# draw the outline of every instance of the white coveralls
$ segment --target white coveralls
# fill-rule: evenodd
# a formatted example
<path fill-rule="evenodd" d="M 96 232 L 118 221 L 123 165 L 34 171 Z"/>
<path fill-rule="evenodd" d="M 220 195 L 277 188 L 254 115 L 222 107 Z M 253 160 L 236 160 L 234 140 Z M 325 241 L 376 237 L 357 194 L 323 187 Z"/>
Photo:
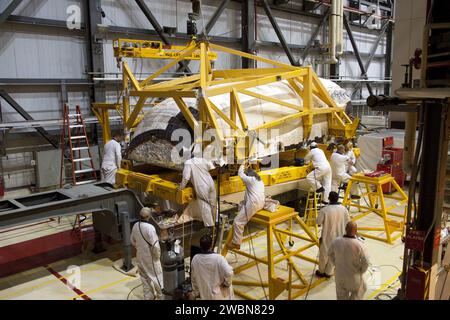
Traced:
<path fill-rule="evenodd" d="M 147 300 L 161 299 L 162 295 L 162 290 L 161 286 L 163 285 L 163 276 L 160 258 L 161 251 L 157 234 L 154 226 L 149 223 L 138 221 L 133 227 L 131 234 L 131 244 L 136 248 L 137 252 L 136 254 L 138 270 L 143 286 L 144 299 Z"/>
<path fill-rule="evenodd" d="M 244 171 L 244 167 L 242 164 L 238 170 L 238 174 L 244 183 L 246 187 L 244 202 L 239 212 L 235 218 L 233 224 L 233 238 L 232 242 L 237 245 L 239 245 L 242 243 L 242 239 L 245 226 L 252 217 L 256 212 L 263 209 L 265 201 L 265 188 L 264 184 L 262 180 L 259 181 L 254 177 L 247 176 Z"/>
<path fill-rule="evenodd" d="M 180 189 L 184 189 L 189 181 L 190 179 L 196 194 L 196 199 L 190 202 L 186 209 L 190 214 L 192 218 L 203 221 L 204 225 L 207 227 L 214 226 L 215 217 L 217 213 L 212 210 L 216 211 L 217 206 L 216 191 L 214 182 L 209 172 L 210 170 L 214 169 L 214 165 L 209 161 L 203 158 L 195 157 L 186 161 L 184 165 L 182 183 L 181 181 Z"/>
<path fill-rule="evenodd" d="M 115 176 L 117 171 L 120 167 L 121 159 L 122 161 L 121 148 L 120 143 L 113 139 L 105 143 L 104 150 L 104 154 L 101 168 L 101 172 L 102 180 L 113 185 L 115 184 Z"/>
<path fill-rule="evenodd" d="M 330 163 L 332 170 L 332 180 L 331 191 L 338 192 L 338 188 L 341 183 L 348 183 L 351 177 L 346 171 L 346 168 L 349 163 L 350 159 L 347 155 L 342 155 L 336 152 L 332 154 L 330 159 Z M 353 183 L 351 189 L 351 194 L 356 196 L 357 192 L 357 184 Z"/>
<path fill-rule="evenodd" d="M 332 275 L 333 269 L 333 265 L 329 259 L 328 254 L 329 248 L 332 242 L 337 238 L 344 235 L 347 222 L 349 221 L 349 214 L 347 209 L 342 204 L 331 204 L 321 209 L 316 220 L 317 225 L 322 225 L 319 252 L 319 272 L 324 273 L 328 275 Z"/>
<path fill-rule="evenodd" d="M 326 157 L 324 152 L 318 148 L 313 148 L 305 157 L 305 162 L 312 161 L 313 165 L 315 169 L 307 175 L 306 179 L 308 182 L 311 188 L 315 190 L 319 189 L 323 186 L 324 190 L 324 194 L 323 201 L 328 202 L 328 198 L 331 187 L 332 174 L 330 165 Z"/>
<path fill-rule="evenodd" d="M 191 267 L 192 287 L 195 294 L 200 296 L 201 300 L 231 300 L 235 298 L 231 284 L 232 283 L 233 269 L 228 263 L 226 259 L 221 255 L 214 253 L 206 253 L 208 254 L 199 253 L 194 256 L 191 263 Z"/>
<path fill-rule="evenodd" d="M 350 161 L 349 162 L 346 167 L 346 172 L 351 175 L 352 175 L 358 172 L 355 166 L 356 162 L 356 157 L 353 151 L 354 150 L 349 150 L 346 154 L 349 158 Z"/>
<path fill-rule="evenodd" d="M 336 292 L 338 300 L 361 300 L 366 292 L 367 286 L 363 277 L 369 266 L 369 258 L 360 240 L 352 237 L 343 236 L 334 240 L 329 249 L 329 257 L 335 266 L 335 270 Z"/>

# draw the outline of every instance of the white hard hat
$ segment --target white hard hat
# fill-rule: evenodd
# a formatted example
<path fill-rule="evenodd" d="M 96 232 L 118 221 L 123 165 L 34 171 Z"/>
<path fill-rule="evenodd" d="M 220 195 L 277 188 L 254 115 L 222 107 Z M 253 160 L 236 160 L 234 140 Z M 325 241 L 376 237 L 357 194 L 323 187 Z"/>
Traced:
<path fill-rule="evenodd" d="M 313 148 L 318 146 L 316 142 L 312 142 L 310 145 L 310 147 L 314 147 Z"/>

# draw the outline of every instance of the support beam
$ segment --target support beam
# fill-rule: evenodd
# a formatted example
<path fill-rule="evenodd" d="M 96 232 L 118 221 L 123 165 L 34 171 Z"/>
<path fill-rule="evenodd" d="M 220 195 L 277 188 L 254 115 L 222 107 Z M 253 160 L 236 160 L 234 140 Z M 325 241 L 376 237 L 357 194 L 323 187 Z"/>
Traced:
<path fill-rule="evenodd" d="M 152 26 L 159 36 L 164 43 L 165 44 L 169 46 L 170 42 L 164 33 L 162 28 L 154 16 L 149 8 L 143 0 L 135 0 L 136 3 Z"/>
<path fill-rule="evenodd" d="M 55 29 L 56 28 L 59 32 L 66 31 L 70 36 L 74 33 L 80 33 L 86 29 L 86 23 L 80 23 L 80 29 L 71 29 L 67 28 L 67 21 L 63 20 L 46 19 L 40 18 L 30 17 L 15 15 L 10 15 L 6 21 L 6 22 L 11 23 L 18 24 L 27 25 L 35 27 L 43 27 Z"/>
<path fill-rule="evenodd" d="M 5 134 L 5 132 L 4 130 L 0 130 L 0 176 L 3 176 L 3 165 L 1 157 L 5 156 L 6 154 Z M 0 124 L 2 124 L 3 123 L 2 106 L 0 103 Z"/>
<path fill-rule="evenodd" d="M 63 79 L 59 78 L 0 78 L 0 86 L 56 86 L 60 86 L 62 80 L 68 86 L 89 86 L 93 84 L 93 83 L 86 79 L 66 78 Z"/>
<path fill-rule="evenodd" d="M 89 71 L 93 74 L 103 74 L 105 70 L 104 65 L 103 44 L 101 39 L 97 38 L 97 26 L 102 23 L 101 9 L 101 0 L 85 0 L 86 31 L 85 32 L 86 44 L 88 55 L 88 61 Z M 91 93 L 90 102 L 102 102 L 106 101 L 106 89 L 104 83 L 94 83 Z M 93 141 L 98 144 L 99 130 L 98 125 L 94 124 L 90 126 L 90 132 L 93 133 Z"/>
<path fill-rule="evenodd" d="M 22 1 L 23 0 L 12 0 L 9 4 L 0 15 L 0 25 L 2 25 L 12 13 L 18 6 Z"/>
<path fill-rule="evenodd" d="M 364 66 L 356 43 L 351 29 L 346 16 L 344 15 L 343 14 L 343 19 L 345 28 L 347 32 L 350 42 L 351 42 L 354 53 L 361 71 L 361 75 L 363 79 L 368 80 L 368 78 L 365 67 Z M 365 83 L 370 95 L 373 95 L 373 91 L 371 87 L 369 82 L 365 82 Z"/>
<path fill-rule="evenodd" d="M 222 0 L 221 4 L 219 6 L 209 21 L 206 26 L 206 33 L 209 34 L 209 33 L 212 29 L 220 16 L 229 2 L 229 0 Z"/>
<path fill-rule="evenodd" d="M 61 88 L 60 86 L 61 91 L 61 95 L 62 103 L 63 105 L 68 104 L 68 97 L 67 86 L 64 80 L 61 80 Z"/>
<path fill-rule="evenodd" d="M 135 0 L 136 3 L 139 7 L 156 32 L 161 39 L 166 45 L 170 45 L 170 41 L 164 33 L 162 28 L 157 20 L 152 13 L 150 9 L 143 0 Z M 184 61 L 180 61 L 179 63 L 179 67 L 178 71 L 180 71 L 191 72 L 186 62 Z"/>
<path fill-rule="evenodd" d="M 69 34 L 83 32 L 86 28 L 86 23 L 82 22 L 80 25 L 80 29 L 71 29 L 67 28 L 67 21 L 63 20 L 46 19 L 42 18 L 31 17 L 18 15 L 10 15 L 5 22 L 17 24 L 27 25 L 35 27 L 40 27 L 57 28 L 59 32 L 65 31 Z"/>
<path fill-rule="evenodd" d="M 386 53 L 385 62 L 385 72 L 384 70 L 385 79 L 391 79 L 392 61 L 393 37 L 393 24 L 389 23 L 387 27 L 386 36 L 386 48 L 385 55 Z M 384 94 L 388 96 L 391 94 L 391 84 L 386 83 L 384 87 Z"/>
<path fill-rule="evenodd" d="M 388 19 L 382 27 L 379 34 L 376 39 L 373 43 L 371 48 L 369 52 L 369 56 L 364 66 L 366 71 L 367 72 L 370 66 L 375 55 L 377 49 L 382 38 L 385 34 L 389 24 L 391 23 Z M 355 87 L 351 96 L 353 100 L 355 98 L 356 94 L 361 87 L 362 83 L 357 83 Z M 363 76 L 361 72 L 361 77 Z"/>
<path fill-rule="evenodd" d="M 306 58 L 307 58 L 310 51 L 312 45 L 314 41 L 317 37 L 323 25 L 324 25 L 328 18 L 330 14 L 330 9 L 328 8 L 325 12 L 323 17 L 317 25 L 315 29 L 302 52 L 301 57 L 301 64 L 304 65 L 304 62 Z"/>
<path fill-rule="evenodd" d="M 271 23 L 272 27 L 273 27 L 282 46 L 291 64 L 295 66 L 299 66 L 299 62 L 295 59 L 289 46 L 286 41 L 278 24 L 275 19 L 267 2 L 267 0 L 261 0 L 260 2 L 262 5 Z"/>
<path fill-rule="evenodd" d="M 423 105 L 424 118 L 424 129 L 422 147 L 422 161 L 420 169 L 420 178 L 417 219 L 415 219 L 415 229 L 427 232 L 423 257 L 417 253 L 414 259 L 418 265 L 422 260 L 426 268 L 436 264 L 440 258 L 438 255 L 439 251 L 436 245 L 436 241 L 440 234 L 440 229 L 442 213 L 442 208 L 445 190 L 446 164 L 448 148 L 449 110 L 448 106 L 443 101 L 427 102 Z M 414 284 L 406 283 L 408 285 L 414 286 Z"/>
<path fill-rule="evenodd" d="M 24 110 L 5 90 L 1 89 L 0 90 L 0 97 L 4 99 L 9 105 L 21 115 L 24 119 L 29 120 L 34 120 L 29 113 Z M 42 137 L 50 143 L 53 147 L 57 149 L 59 148 L 58 143 L 54 142 L 50 137 L 48 133 L 44 128 L 40 127 L 35 127 L 35 128 Z"/>
<path fill-rule="evenodd" d="M 110 33 L 122 34 L 126 36 L 134 35 L 138 35 L 141 40 L 143 36 L 150 37 L 157 37 L 158 35 L 156 31 L 154 30 L 138 28 L 125 27 L 121 26 L 111 26 L 111 25 L 107 27 Z M 212 42 L 216 43 L 220 43 L 235 44 L 241 41 L 241 38 L 218 36 L 210 36 L 209 39 Z M 189 41 L 192 37 L 184 33 L 177 32 L 174 36 L 170 36 L 169 39 L 172 39 Z"/>
<path fill-rule="evenodd" d="M 255 0 L 243 0 L 241 3 L 241 10 L 242 40 L 242 51 L 248 53 L 254 54 L 254 51 L 256 47 L 255 30 Z M 256 68 L 256 63 L 254 60 L 242 57 L 242 68 Z"/>

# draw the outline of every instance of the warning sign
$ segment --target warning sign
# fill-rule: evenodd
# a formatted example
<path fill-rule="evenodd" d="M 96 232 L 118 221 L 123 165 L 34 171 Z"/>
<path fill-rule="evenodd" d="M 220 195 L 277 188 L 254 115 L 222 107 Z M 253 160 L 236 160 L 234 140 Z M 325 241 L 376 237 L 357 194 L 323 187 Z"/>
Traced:
<path fill-rule="evenodd" d="M 424 252 L 425 240 L 426 231 L 417 230 L 408 230 L 406 235 L 405 244 L 408 249 L 414 250 L 420 252 Z"/>

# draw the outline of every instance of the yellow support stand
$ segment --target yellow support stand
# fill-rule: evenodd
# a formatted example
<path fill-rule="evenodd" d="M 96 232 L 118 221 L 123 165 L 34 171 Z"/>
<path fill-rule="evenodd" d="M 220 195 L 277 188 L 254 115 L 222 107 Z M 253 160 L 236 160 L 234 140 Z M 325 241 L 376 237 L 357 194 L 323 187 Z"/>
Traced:
<path fill-rule="evenodd" d="M 261 287 L 268 288 L 268 298 L 272 300 L 276 299 L 282 292 L 288 290 L 288 299 L 294 299 L 300 296 L 324 281 L 324 278 L 316 279 L 310 283 L 310 279 L 307 279 L 299 269 L 298 264 L 293 258 L 296 257 L 317 264 L 317 260 L 303 254 L 304 251 L 312 247 L 319 246 L 319 242 L 316 236 L 292 208 L 284 206 L 280 206 L 276 212 L 271 212 L 263 210 L 256 213 L 250 221 L 264 228 L 264 230 L 246 237 L 243 242 L 254 241 L 259 237 L 266 236 L 267 256 L 263 257 L 240 250 L 230 249 L 225 245 L 221 255 L 227 256 L 228 250 L 252 260 L 234 268 L 235 276 L 259 263 L 267 266 L 267 276 L 268 280 L 263 282 L 247 280 L 233 280 L 233 286 Z M 286 247 L 284 242 L 287 236 L 296 238 L 307 242 L 307 244 L 294 249 Z M 282 261 L 286 261 L 289 269 L 289 274 L 285 279 L 276 275 L 275 266 Z M 259 297 L 253 296 L 234 287 L 234 293 L 246 299 L 258 300 L 263 299 L 265 295 Z M 296 223 L 305 231 L 306 235 L 297 233 L 292 230 L 292 222 Z M 226 240 L 226 244 L 231 243 L 233 232 L 231 229 Z M 278 243 L 278 248 L 274 248 L 274 242 Z M 298 289 L 294 293 L 292 289 Z"/>
<path fill-rule="evenodd" d="M 349 208 L 353 207 L 357 208 L 359 213 L 351 219 L 355 221 L 371 213 L 375 214 L 381 218 L 383 226 L 358 226 L 358 231 L 377 232 L 383 232 L 386 237 L 382 237 L 367 233 L 359 232 L 360 235 L 366 237 L 385 242 L 391 244 L 403 234 L 406 217 L 404 209 L 402 214 L 390 211 L 395 207 L 404 206 L 407 202 L 409 198 L 389 173 L 379 177 L 371 177 L 365 176 L 362 172 L 352 176 L 349 182 L 344 196 L 343 205 Z M 366 188 L 366 192 L 361 194 L 361 200 L 352 200 L 350 194 L 351 187 L 353 183 L 358 183 Z M 389 195 L 383 193 L 382 186 L 390 182 L 397 192 Z M 389 206 L 386 205 L 385 198 L 397 200 L 395 203 Z M 360 205 L 364 197 L 369 201 L 363 201 L 368 205 Z"/>

